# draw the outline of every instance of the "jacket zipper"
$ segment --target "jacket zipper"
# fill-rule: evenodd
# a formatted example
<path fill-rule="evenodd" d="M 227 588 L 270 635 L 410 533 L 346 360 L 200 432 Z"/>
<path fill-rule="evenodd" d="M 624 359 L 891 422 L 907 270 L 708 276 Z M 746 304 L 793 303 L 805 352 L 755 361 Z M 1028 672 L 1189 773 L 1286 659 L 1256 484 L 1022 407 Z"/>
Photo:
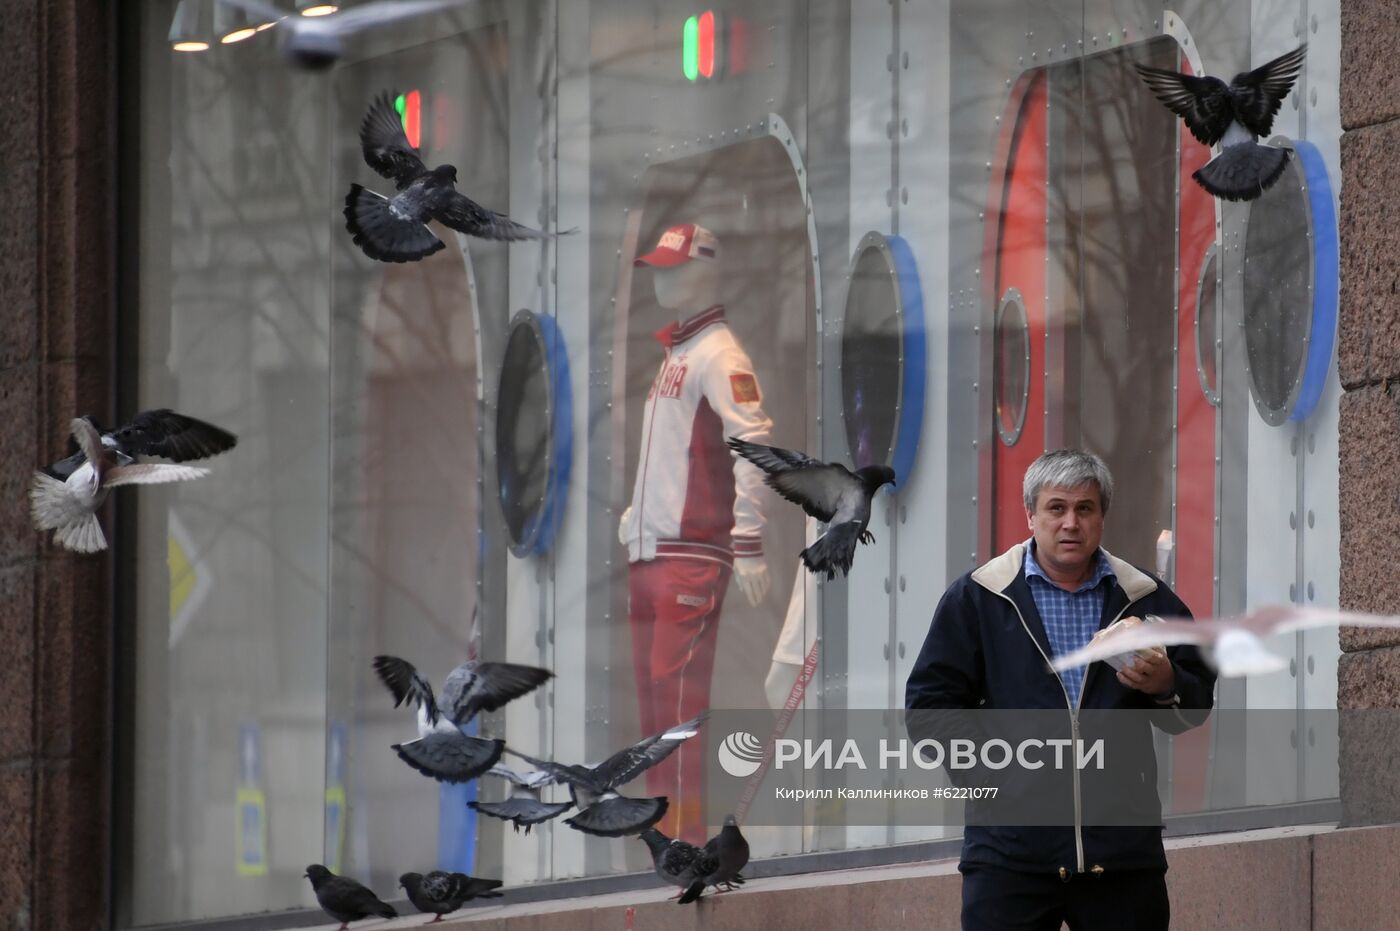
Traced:
<path fill-rule="evenodd" d="M 1079 757 L 1081 737 L 1078 716 L 1085 690 L 1082 685 L 1077 701 L 1071 704 L 1063 681 L 1058 674 L 1054 674 L 1057 682 L 1061 686 L 1071 718 L 1074 755 L 1074 764 L 1072 768 L 1075 819 L 1074 828 L 1076 855 L 1076 872 L 1081 873 L 1086 871 L 1082 834 L 1082 806 L 1080 776 L 1077 763 Z M 1031 633 L 1018 606 L 1014 600 L 1002 592 L 993 592 L 1012 605 L 1024 630 L 1048 666 L 1052 665 L 1051 660 Z M 1118 613 L 1110 623 L 1116 622 L 1135 601 L 1129 601 Z M 1083 676 L 1087 685 L 1088 669 Z"/>

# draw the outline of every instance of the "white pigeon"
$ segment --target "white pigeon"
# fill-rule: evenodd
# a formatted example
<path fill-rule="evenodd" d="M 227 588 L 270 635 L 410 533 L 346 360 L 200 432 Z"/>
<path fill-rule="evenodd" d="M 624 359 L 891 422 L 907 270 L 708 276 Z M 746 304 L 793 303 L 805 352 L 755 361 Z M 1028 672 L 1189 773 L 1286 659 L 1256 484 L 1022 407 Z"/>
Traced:
<path fill-rule="evenodd" d="M 1287 661 L 1267 649 L 1262 638 L 1301 630 L 1343 625 L 1379 628 L 1400 629 L 1400 617 L 1351 612 L 1338 609 L 1269 605 L 1241 615 L 1196 621 L 1170 620 L 1140 625 L 1107 635 L 1053 661 L 1052 668 L 1057 672 L 1082 666 L 1133 650 L 1187 644 L 1203 647 L 1204 657 L 1215 666 L 1222 677 L 1240 677 L 1274 672 L 1286 667 Z"/>
<path fill-rule="evenodd" d="M 344 55 L 344 37 L 350 34 L 403 19 L 462 5 L 464 0 L 383 0 L 322 16 L 290 15 L 265 0 L 216 0 L 237 7 L 265 22 L 275 22 L 282 52 L 295 63 L 306 69 L 323 69 L 331 66 Z"/>
<path fill-rule="evenodd" d="M 63 479 L 35 470 L 30 492 L 31 513 L 37 529 L 43 531 L 54 530 L 53 539 L 56 544 L 77 552 L 90 553 L 105 549 L 107 544 L 96 513 L 113 487 L 132 484 L 157 484 L 196 479 L 209 474 L 209 470 L 199 467 L 160 463 L 134 463 L 117 449 L 105 445 L 97 428 L 86 418 L 75 418 L 71 423 L 72 434 L 85 460 Z"/>

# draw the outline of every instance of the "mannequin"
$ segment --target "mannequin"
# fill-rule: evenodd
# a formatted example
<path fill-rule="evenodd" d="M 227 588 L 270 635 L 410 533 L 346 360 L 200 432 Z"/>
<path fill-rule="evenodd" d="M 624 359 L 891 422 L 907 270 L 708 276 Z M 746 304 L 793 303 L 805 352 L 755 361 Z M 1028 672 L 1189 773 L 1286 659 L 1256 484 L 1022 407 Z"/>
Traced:
<path fill-rule="evenodd" d="M 619 539 L 628 550 L 630 628 L 642 734 L 647 737 L 707 709 L 723 600 L 732 576 L 748 601 L 756 606 L 766 598 L 771 582 L 762 547 L 762 472 L 724 446 L 727 435 L 762 442 L 772 430 L 751 361 L 730 331 L 719 298 L 723 273 L 717 236 L 693 223 L 666 229 L 653 249 L 635 263 L 650 268 L 658 301 L 676 320 L 655 335 L 664 355 L 646 400 L 636 477 L 631 502 L 620 520 Z M 647 774 L 647 792 L 667 795 L 672 804 L 658 828 L 699 845 L 708 837 L 703 802 L 704 762 L 699 748 L 685 745 Z"/>

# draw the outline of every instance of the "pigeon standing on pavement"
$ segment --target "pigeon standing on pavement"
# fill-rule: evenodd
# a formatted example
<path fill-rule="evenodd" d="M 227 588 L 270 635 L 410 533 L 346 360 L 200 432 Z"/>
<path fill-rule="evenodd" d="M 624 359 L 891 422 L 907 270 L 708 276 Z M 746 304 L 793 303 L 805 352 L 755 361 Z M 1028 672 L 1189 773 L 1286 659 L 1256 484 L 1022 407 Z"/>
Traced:
<path fill-rule="evenodd" d="M 215 0 L 219 3 L 233 4 L 264 23 L 275 25 L 282 53 L 294 63 L 308 70 L 317 70 L 330 67 L 344 55 L 344 38 L 351 34 L 400 20 L 462 5 L 466 0 L 381 0 L 322 16 L 308 16 L 292 14 L 277 8 L 268 0 Z"/>
<path fill-rule="evenodd" d="M 699 895 L 689 899 L 685 898 L 693 884 L 698 883 L 703 890 L 703 876 L 717 868 L 717 860 L 698 847 L 678 838 L 671 838 L 652 827 L 638 836 L 647 844 L 652 855 L 655 873 L 664 881 L 677 886 L 683 891 L 676 896 L 681 904 L 687 904 Z"/>
<path fill-rule="evenodd" d="M 457 178 L 455 166 L 444 164 L 430 170 L 424 164 L 418 150 L 409 143 L 391 93 L 384 92 L 374 100 L 361 125 L 360 138 L 364 159 L 379 174 L 395 183 L 397 193 L 390 199 L 353 183 L 345 200 L 344 214 L 354 241 L 369 258 L 389 262 L 417 261 L 444 248 L 444 243 L 425 225 L 433 219 L 460 233 L 485 239 L 506 241 L 549 238 L 548 234 L 523 225 L 479 205 L 455 189 Z"/>
<path fill-rule="evenodd" d="M 1271 135 L 1273 120 L 1299 75 L 1306 54 L 1306 44 L 1253 70 L 1237 74 L 1229 84 L 1214 76 L 1194 76 L 1137 64 L 1136 70 L 1161 102 L 1184 120 L 1192 135 L 1206 146 L 1222 145 L 1220 153 L 1193 174 L 1193 178 L 1213 196 L 1234 201 L 1254 200 L 1280 178 L 1288 161 L 1288 149 L 1260 144 L 1257 139 Z"/>
<path fill-rule="evenodd" d="M 369 889 L 352 879 L 334 874 L 322 864 L 313 864 L 307 867 L 304 876 L 309 879 L 321 908 L 332 918 L 341 922 L 340 931 L 346 931 L 349 922 L 369 917 L 393 918 L 397 916 L 395 909 L 390 905 L 382 901 Z"/>
<path fill-rule="evenodd" d="M 209 474 L 207 469 L 182 465 L 135 462 L 135 455 L 144 453 L 172 458 L 199 458 L 220 451 L 213 444 L 176 432 L 164 435 L 155 421 L 148 422 L 149 429 L 130 426 L 104 437 L 89 417 L 71 420 L 72 434 L 79 452 L 33 474 L 30 492 L 31 514 L 37 530 L 52 530 L 54 543 L 76 552 L 89 553 L 105 549 L 107 545 L 97 514 L 112 487 L 134 484 L 157 484 L 196 479 Z M 223 434 L 228 438 L 227 448 L 235 441 L 231 434 Z M 140 417 L 171 412 L 147 412 Z"/>
<path fill-rule="evenodd" d="M 896 483 L 895 470 L 883 465 L 866 466 L 852 472 L 840 464 L 823 462 L 794 450 L 766 446 L 731 437 L 727 441 L 729 447 L 767 473 L 765 482 L 784 498 L 802 507 L 807 514 L 828 524 L 826 532 L 800 554 L 810 572 L 833 578 L 838 569 L 847 574 L 852 566 L 857 542 L 870 543 L 875 539 L 867 529 L 870 518 L 872 498 L 882 485 Z"/>
<path fill-rule="evenodd" d="M 744 880 L 740 872 L 749 861 L 749 845 L 739 829 L 734 815 L 730 814 L 725 819 L 720 832 L 706 843 L 703 849 L 703 857 L 697 868 L 706 872 L 697 872 L 697 876 L 679 899 L 679 904 L 686 904 L 700 898 L 706 886 L 725 886 L 725 892 L 733 889 L 735 884 L 743 884 Z"/>
<path fill-rule="evenodd" d="M 540 793 L 543 788 L 558 781 L 554 775 L 542 770 L 520 773 L 500 765 L 495 765 L 487 772 L 507 780 L 512 786 L 510 798 L 498 802 L 468 801 L 467 806 L 483 814 L 512 822 L 516 833 L 524 826 L 525 834 L 529 834 L 532 826 L 552 819 L 573 806 L 573 801 L 553 803 L 541 801 Z"/>
<path fill-rule="evenodd" d="M 559 781 L 569 784 L 573 801 L 581 810 L 564 822 L 585 833 L 613 837 L 636 834 L 656 824 L 666 813 L 670 802 L 666 797 L 634 798 L 620 795 L 616 790 L 670 755 L 680 744 L 694 736 L 709 714 L 707 710 L 689 721 L 646 738 L 614 754 L 597 766 L 568 765 L 539 760 L 511 750 L 512 754 L 551 774 Z"/>
<path fill-rule="evenodd" d="M 445 915 L 457 910 L 466 902 L 476 898 L 497 898 L 504 894 L 494 891 L 503 884 L 501 880 L 477 878 L 461 873 L 450 873 L 442 871 L 433 871 L 426 874 L 411 872 L 402 874 L 398 884 L 405 889 L 411 903 L 422 912 L 436 915 L 428 924 L 440 922 Z"/>
<path fill-rule="evenodd" d="M 407 701 L 418 706 L 418 739 L 392 747 L 404 761 L 423 774 L 443 782 L 456 783 L 469 781 L 485 772 L 499 760 L 505 741 L 468 736 L 461 731 L 479 711 L 493 711 L 536 688 L 554 675 L 550 671 L 528 665 L 466 661 L 454 669 L 445 680 L 440 700 L 435 696 L 431 684 L 408 662 L 395 656 L 375 656 L 373 666 L 380 679 L 395 697 L 395 708 Z"/>

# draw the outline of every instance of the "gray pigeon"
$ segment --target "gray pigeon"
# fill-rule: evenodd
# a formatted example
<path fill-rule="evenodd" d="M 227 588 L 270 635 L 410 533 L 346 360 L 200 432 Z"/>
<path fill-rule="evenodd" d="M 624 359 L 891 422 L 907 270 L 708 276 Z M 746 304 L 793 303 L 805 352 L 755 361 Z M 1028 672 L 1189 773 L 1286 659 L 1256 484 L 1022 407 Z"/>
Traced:
<path fill-rule="evenodd" d="M 433 871 L 426 874 L 411 872 L 401 875 L 399 885 L 405 889 L 411 903 L 422 912 L 436 915 L 428 924 L 440 922 L 444 916 L 458 909 L 466 902 L 476 898 L 497 898 L 504 894 L 494 891 L 502 885 L 502 880 L 475 878 L 463 873 L 450 873 L 442 871 Z"/>
<path fill-rule="evenodd" d="M 349 922 L 368 917 L 392 918 L 397 916 L 395 909 L 390 905 L 378 899 L 373 892 L 353 879 L 335 875 L 323 865 L 313 864 L 307 867 L 304 876 L 309 879 L 321 908 L 332 918 L 341 922 L 339 931 L 346 931 Z"/>
<path fill-rule="evenodd" d="M 72 457 L 33 474 L 30 492 L 31 512 L 36 528 L 42 531 L 53 530 L 54 543 L 76 552 L 89 553 L 105 549 L 107 544 L 96 513 L 113 487 L 132 484 L 156 484 L 190 480 L 206 476 L 209 470 L 184 465 L 139 463 L 115 446 L 105 445 L 98 429 L 89 418 L 75 418 L 70 426 L 83 460 L 69 468 Z M 61 478 L 54 474 L 61 469 L 69 471 Z"/>
<path fill-rule="evenodd" d="M 489 816 L 513 822 L 515 832 L 519 832 L 522 826 L 528 836 L 532 826 L 552 819 L 574 806 L 572 801 L 553 803 L 541 801 L 540 793 L 543 788 L 558 781 L 553 774 L 540 770 L 522 774 L 498 764 L 491 767 L 488 773 L 505 779 L 512 784 L 511 797 L 499 802 L 467 801 L 468 807 Z"/>
<path fill-rule="evenodd" d="M 394 181 L 398 193 L 390 199 L 353 183 L 346 198 L 344 214 L 355 244 L 370 258 L 387 262 L 417 261 L 444 248 L 444 243 L 425 225 L 433 219 L 462 234 L 492 240 L 542 239 L 551 237 L 483 207 L 456 190 L 456 168 L 448 163 L 429 170 L 404 133 L 401 119 L 393 103 L 395 95 L 385 91 L 374 100 L 361 125 L 360 137 L 364 160 L 380 175 Z"/>
<path fill-rule="evenodd" d="M 1237 74 L 1229 85 L 1214 76 L 1195 76 L 1135 64 L 1136 70 L 1161 102 L 1184 120 L 1192 135 L 1205 146 L 1223 145 L 1220 154 L 1192 174 L 1199 185 L 1215 197 L 1236 201 L 1254 200 L 1279 179 L 1287 164 L 1288 150 L 1258 143 L 1257 139 L 1271 135 L 1273 119 L 1296 81 L 1305 58 L 1306 44 L 1253 70 Z"/>
<path fill-rule="evenodd" d="M 344 55 L 344 36 L 386 24 L 394 21 L 462 5 L 466 0 L 401 0 L 373 2 L 323 16 L 301 16 L 278 9 L 266 0 L 215 0 L 236 6 L 263 22 L 275 24 L 281 50 L 293 63 L 309 70 L 327 69 Z"/>
<path fill-rule="evenodd" d="M 834 578 L 837 568 L 845 575 L 852 566 L 857 542 L 870 543 L 875 539 L 867 529 L 871 514 L 871 500 L 882 485 L 896 483 L 895 470 L 883 465 L 861 467 L 853 473 L 840 464 L 822 462 L 797 451 L 761 445 L 731 437 L 726 441 L 732 449 L 767 473 L 765 482 L 784 498 L 802 507 L 807 514 L 828 524 L 826 532 L 800 554 L 804 564 L 813 573 L 825 572 L 828 579 Z"/>
<path fill-rule="evenodd" d="M 686 904 L 700 898 L 706 886 L 725 886 L 727 891 L 733 889 L 735 884 L 743 884 L 744 880 L 740 872 L 748 863 L 750 854 L 749 845 L 739 829 L 734 815 L 730 814 L 726 818 L 719 834 L 707 841 L 703 849 L 703 867 L 709 871 L 699 874 L 679 899 L 679 904 Z"/>
<path fill-rule="evenodd" d="M 131 423 L 115 430 L 104 429 L 91 414 L 83 417 L 98 431 L 103 449 L 115 451 L 117 465 L 131 465 L 138 456 L 156 456 L 179 463 L 211 457 L 234 447 L 238 441 L 235 435 L 210 423 L 167 409 L 152 409 L 137 413 Z M 88 461 L 84 451 L 78 449 L 66 458 L 41 469 L 45 474 L 62 481 L 67 479 L 79 466 Z"/>
<path fill-rule="evenodd" d="M 652 827 L 640 835 L 652 854 L 655 872 L 663 881 L 679 887 L 683 892 L 677 895 L 680 904 L 685 904 L 699 897 L 685 898 L 692 886 L 698 882 L 703 890 L 703 877 L 718 868 L 718 859 L 696 846 L 678 838 L 670 838 Z"/>
<path fill-rule="evenodd" d="M 489 770 L 500 758 L 505 741 L 468 736 L 461 731 L 479 711 L 494 711 L 546 682 L 553 674 L 547 670 L 526 665 L 467 661 L 455 668 L 445 680 L 440 701 L 435 697 L 430 683 L 410 663 L 397 657 L 381 655 L 373 659 L 374 670 L 396 699 L 395 708 L 407 701 L 418 706 L 418 739 L 391 746 L 403 760 L 420 772 L 439 781 L 453 783 L 466 782 Z"/>
<path fill-rule="evenodd" d="M 511 750 L 512 754 L 551 774 L 559 781 L 569 785 L 573 801 L 581 810 L 564 822 L 585 833 L 613 837 L 636 834 L 654 825 L 665 815 L 670 801 L 665 797 L 633 798 L 620 795 L 616 790 L 670 755 L 681 743 L 697 734 L 699 728 L 709 715 L 707 710 L 689 721 L 646 738 L 614 754 L 602 763 L 591 767 L 542 761 Z"/>

